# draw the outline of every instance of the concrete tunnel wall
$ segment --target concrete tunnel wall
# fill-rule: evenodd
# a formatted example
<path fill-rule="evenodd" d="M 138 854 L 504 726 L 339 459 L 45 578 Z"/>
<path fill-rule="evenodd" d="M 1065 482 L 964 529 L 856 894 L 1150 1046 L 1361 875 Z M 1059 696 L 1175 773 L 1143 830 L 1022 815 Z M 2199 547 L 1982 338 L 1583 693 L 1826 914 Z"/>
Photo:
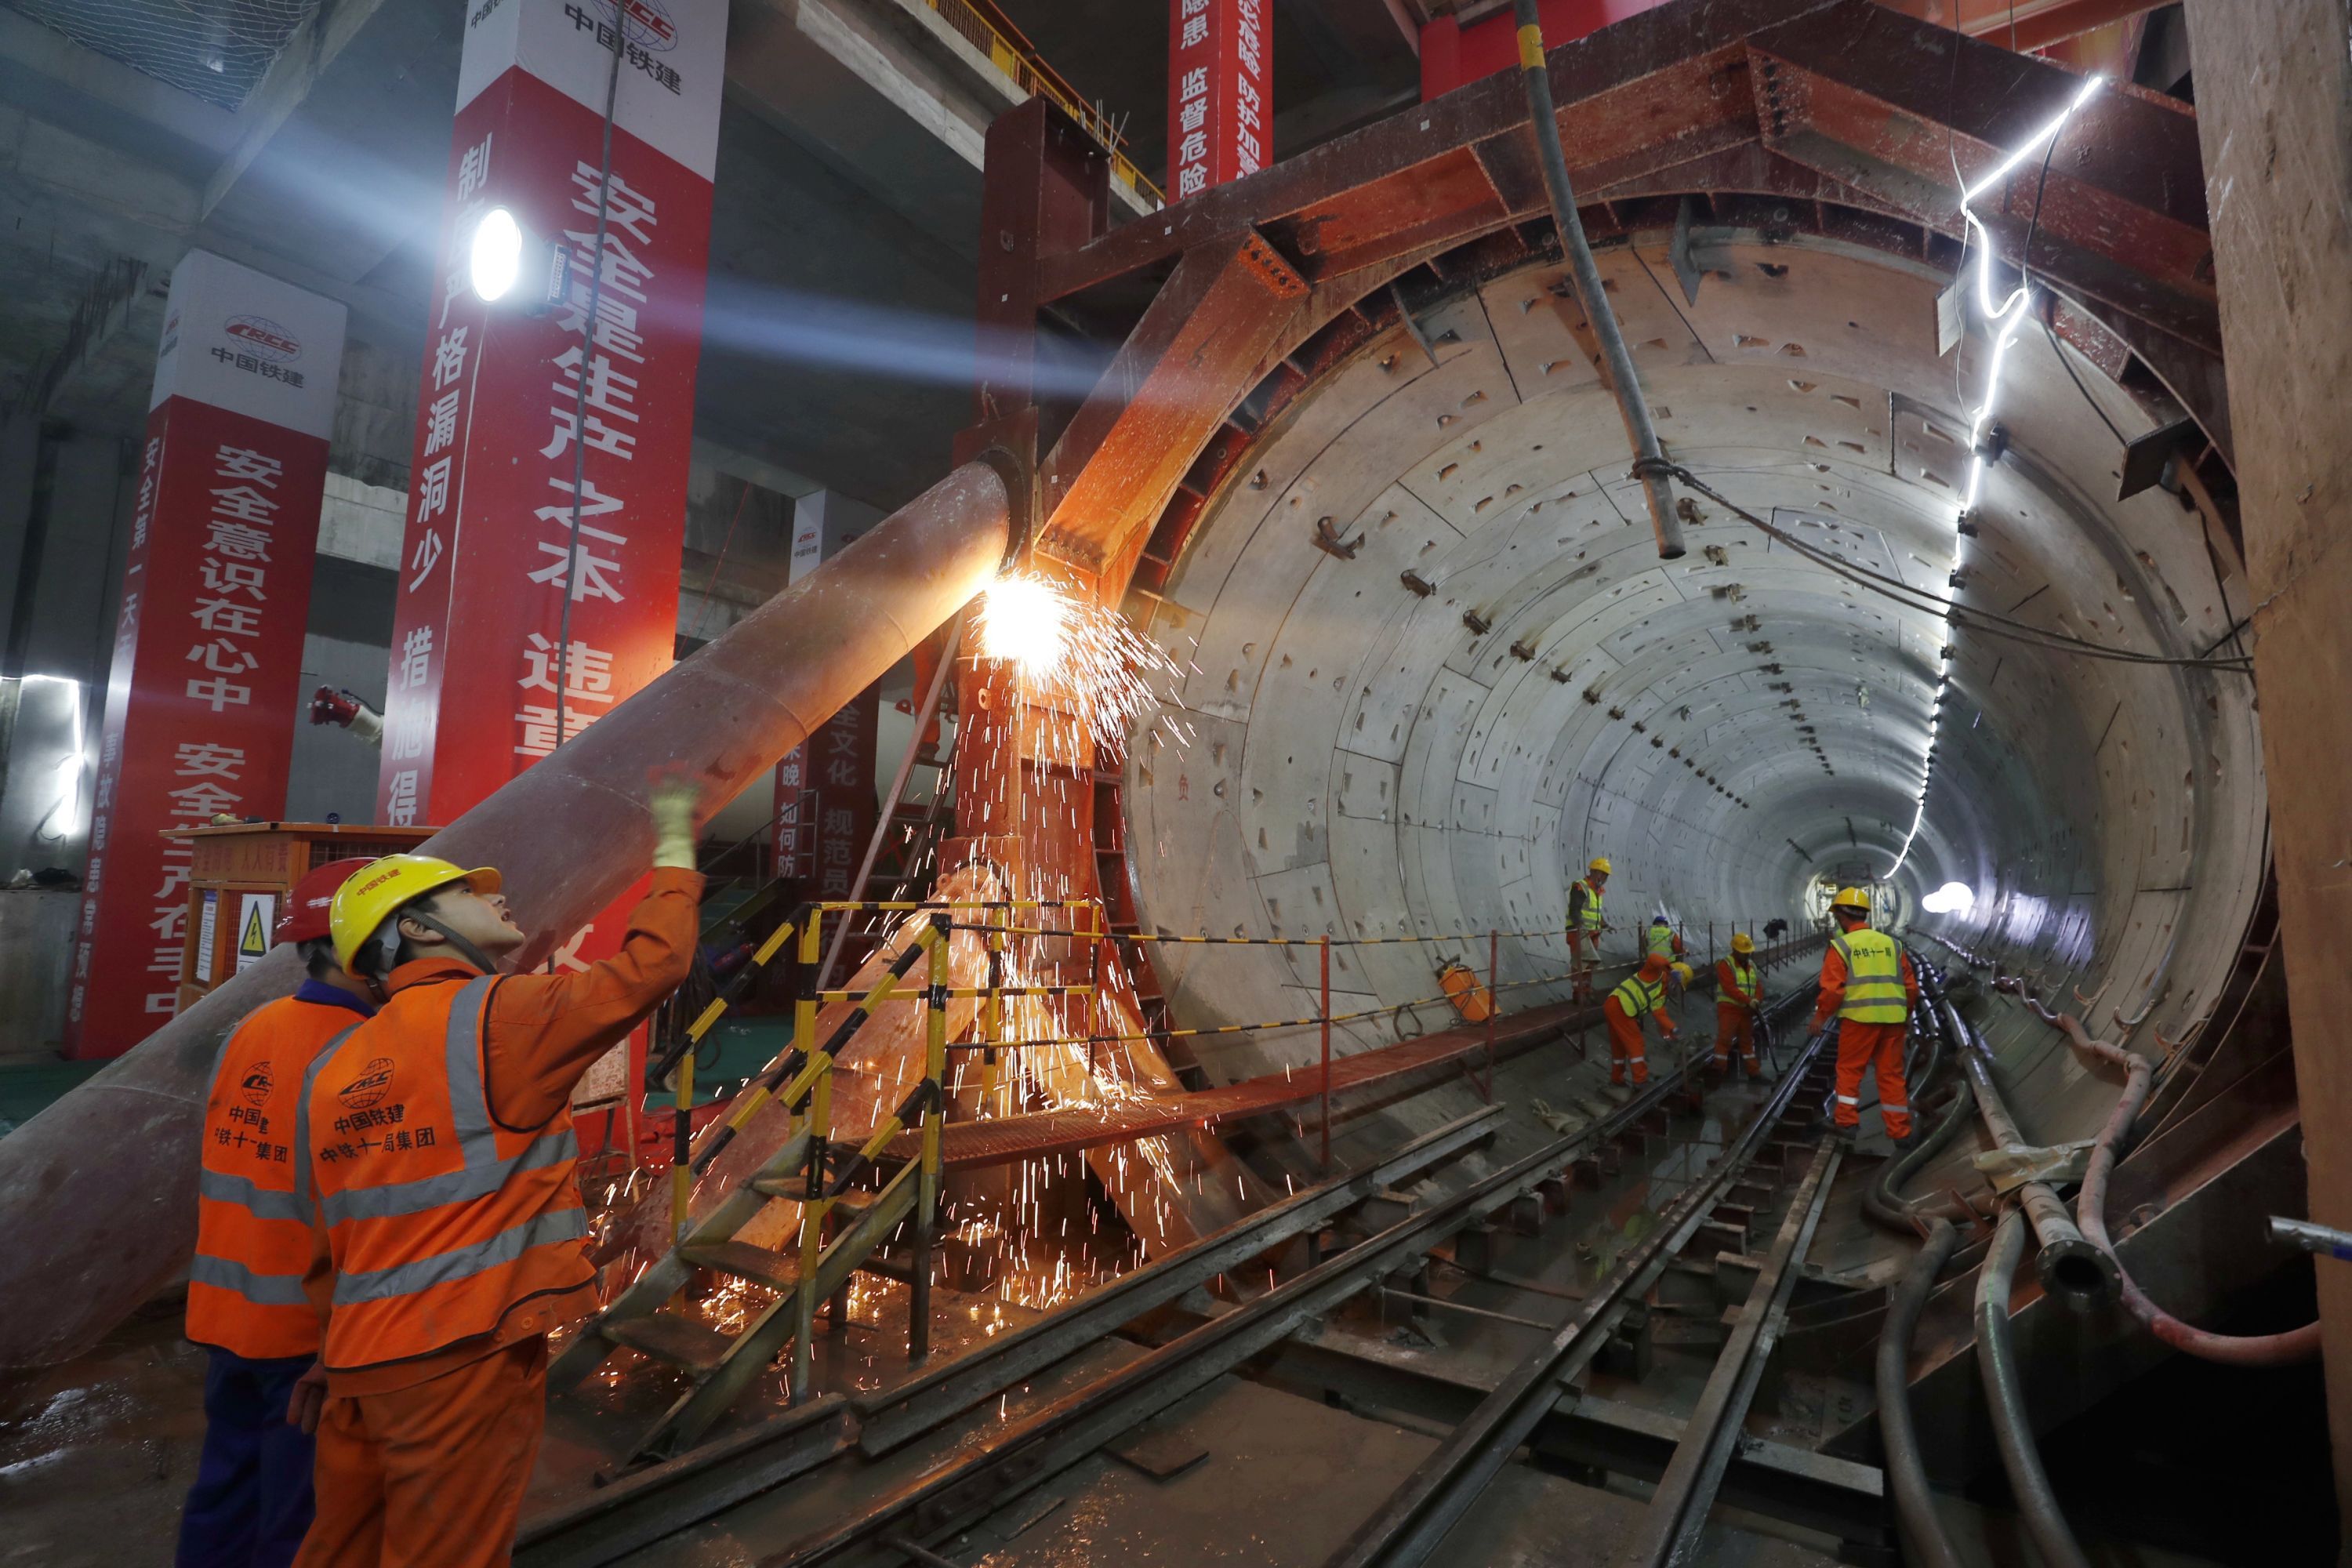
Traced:
<path fill-rule="evenodd" d="M 1914 816 L 1944 626 L 1802 560 L 1703 500 L 1682 561 L 1658 561 L 1614 406 L 1573 341 L 1558 265 L 1507 275 L 1421 312 L 1435 364 L 1400 330 L 1291 404 L 1208 508 L 1148 626 L 1190 668 L 1168 707 L 1193 740 L 1139 733 L 1126 769 L 1132 864 L 1147 926 L 1168 933 L 1307 936 L 1505 931 L 1505 982 L 1559 973 L 1567 885 L 1593 853 L 1613 858 L 1610 918 L 1625 929 L 1660 905 L 1703 934 L 1801 912 L 1809 880 L 1857 863 L 1883 874 Z M 1668 451 L 1737 501 L 1859 564 L 1939 595 L 1962 547 L 1968 603 L 2142 652 L 2191 655 L 2223 638 L 2244 589 L 2225 541 L 2210 561 L 2199 515 L 2161 489 L 2115 501 L 2122 444 L 2153 421 L 2085 361 L 2066 368 L 2037 324 L 2012 347 L 1998 412 L 2011 446 L 1986 482 L 1979 539 L 1956 534 L 1968 405 L 1979 396 L 1989 345 L 1974 334 L 1949 358 L 1936 355 L 1937 273 L 1889 255 L 1826 240 L 1716 246 L 1696 305 L 1685 305 L 1657 237 L 1600 258 Z M 2174 1039 L 2205 1015 L 2240 947 L 2265 859 L 2264 793 L 2250 681 L 2234 675 L 2088 660 L 1964 630 L 1925 819 L 1897 884 L 1898 915 L 2099 997 L 2096 1025 L 2159 995 L 2149 1024 Z M 1302 1017 L 1315 1011 L 1312 948 L 1162 947 L 1154 955 L 1182 1025 Z M 2113 1098 L 2047 1030 L 2009 1009 L 1990 1026 L 2031 1135 L 2088 1136 Z M 1334 950 L 1334 1007 L 1341 1013 L 1430 997 L 1447 958 L 1485 963 L 1485 941 Z M 1218 1082 L 1315 1059 L 1313 1029 L 1204 1039 L 1199 1058 Z M 1444 1026 L 1440 1005 L 1344 1026 L 1347 1050 Z M 1916 899 L 1952 879 L 1979 895 L 1967 918 L 1917 915 Z M 1453 1110 L 1453 1091 L 1386 1114 L 1415 1127 Z M 1829 764 L 1803 745 L 1787 700 L 1799 701 Z M 1322 521 L 1357 552 L 1343 561 L 1313 542 Z M 1510 992 L 1513 1007 L 1565 998 L 1564 985 Z"/>

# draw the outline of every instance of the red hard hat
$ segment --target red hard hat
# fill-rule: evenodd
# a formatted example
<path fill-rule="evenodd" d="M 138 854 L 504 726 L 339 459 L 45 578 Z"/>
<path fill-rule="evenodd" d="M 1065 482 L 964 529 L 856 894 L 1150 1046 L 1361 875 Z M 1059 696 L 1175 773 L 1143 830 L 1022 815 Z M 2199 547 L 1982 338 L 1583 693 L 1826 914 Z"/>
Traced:
<path fill-rule="evenodd" d="M 324 939 L 330 936 L 330 907 L 335 893 L 348 878 L 373 862 L 365 858 L 350 858 L 329 862 L 311 870 L 293 888 L 277 923 L 273 940 L 279 943 Z"/>

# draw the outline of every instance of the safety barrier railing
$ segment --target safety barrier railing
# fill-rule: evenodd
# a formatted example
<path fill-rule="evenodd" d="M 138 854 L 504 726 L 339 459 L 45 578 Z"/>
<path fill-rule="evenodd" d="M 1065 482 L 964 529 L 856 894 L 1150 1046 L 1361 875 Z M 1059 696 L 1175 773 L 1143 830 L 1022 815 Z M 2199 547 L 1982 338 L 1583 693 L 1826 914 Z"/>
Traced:
<path fill-rule="evenodd" d="M 980 1000 L 984 1027 L 1000 1032 L 1004 997 L 1093 996 L 1100 984 L 1007 984 L 1003 963 L 1015 911 L 1069 908 L 1091 911 L 1089 923 L 1053 933 L 1100 944 L 1104 931 L 1097 900 L 1047 900 L 828 901 L 803 903 L 767 938 L 689 1026 L 673 1071 L 678 1104 L 672 1175 L 672 1233 L 679 1248 L 699 1232 L 691 1218 L 692 1184 L 771 1101 L 788 1118 L 782 1154 L 748 1181 L 764 1198 L 789 1195 L 802 1203 L 791 1318 L 793 1398 L 804 1398 L 811 1387 L 812 1328 L 819 1300 L 835 1292 L 837 1321 L 844 1321 L 847 1281 L 911 1215 L 913 1225 L 908 1352 L 911 1361 L 928 1353 L 930 1257 L 937 1233 L 950 1000 Z M 689 1115 L 698 1047 L 763 971 L 791 946 L 799 963 L 792 1046 L 752 1079 L 697 1149 Z M 898 1001 L 925 1008 L 924 1075 L 891 1112 L 854 1148 L 834 1140 L 833 1076 L 840 1055 L 881 1008 Z M 825 916 L 854 912 L 912 916 L 889 940 L 906 942 L 875 983 L 862 991 L 815 987 Z M 895 1172 L 842 1223 L 850 1193 L 868 1177 L 894 1139 L 919 1122 L 921 1155 Z M 982 935 L 990 956 L 987 985 L 951 985 L 950 947 L 959 930 Z M 819 1006 L 838 1000 L 855 1004 L 821 1039 L 817 1034 Z M 738 1374 L 731 1367 L 713 1382 L 711 1403 L 722 1406 Z M 733 1230 L 740 1221 L 731 1211 L 698 1228 Z M 921 984 L 908 984 L 919 963 L 927 965 Z"/>
<path fill-rule="evenodd" d="M 894 1002 L 923 1005 L 929 1014 L 924 1079 L 844 1167 L 860 1177 L 916 1114 L 925 1116 L 925 1158 L 936 1196 L 936 1121 L 943 1112 L 949 1057 L 976 1051 L 983 1056 L 982 1094 L 993 1098 L 1003 1058 L 1029 1051 L 1085 1049 L 1092 1071 L 1104 1047 L 1318 1028 L 1322 1134 L 1328 1160 L 1334 1026 L 1445 1004 L 1486 1030 L 1486 1062 L 1480 1092 L 1492 1100 L 1501 993 L 1586 982 L 1638 968 L 1640 959 L 1584 963 L 1562 972 L 1504 982 L 1499 968 L 1502 939 L 1559 938 L 1552 928 L 1361 937 L 1225 937 L 1108 931 L 1099 900 L 919 900 L 804 902 L 762 942 L 690 1026 L 675 1071 L 678 1105 L 672 1175 L 672 1226 L 681 1239 L 688 1231 L 691 1185 L 772 1100 L 785 1108 L 791 1137 L 806 1136 L 809 1189 L 803 1217 L 803 1279 L 816 1278 L 832 1206 L 846 1184 L 842 1172 L 825 1175 L 832 1130 L 832 1074 L 838 1056 L 878 1009 Z M 1318 1008 L 1304 1017 L 1130 1031 L 1099 1029 L 1104 949 L 1119 944 L 1314 948 L 1317 953 Z M 688 1115 L 698 1045 L 795 936 L 802 983 L 795 988 L 793 1044 L 747 1085 L 698 1151 Z M 1331 950 L 1480 941 L 1487 948 L 1485 977 L 1457 958 L 1443 973 L 1465 981 L 1430 995 L 1341 1013 L 1332 1009 Z M 867 989 L 815 987 L 806 983 L 816 972 L 826 915 L 859 913 L 916 916 L 922 923 L 877 981 Z M 1092 973 L 1086 983 L 1024 984 L 1008 981 L 1007 958 L 1017 937 L 1086 943 Z M 1003 1004 L 1012 998 L 1086 999 L 1086 1032 L 1021 1039 L 1005 1038 Z M 954 986 L 949 968 L 951 937 L 961 930 L 982 937 L 988 960 L 984 984 Z M 947 1007 L 953 999 L 979 1002 L 974 1040 L 951 1044 L 947 1038 Z M 819 1007 L 838 1001 L 855 1004 L 824 1039 L 815 1037 Z M 1067 925 L 1015 923 L 1020 911 L 1070 910 Z M 1759 966 L 1770 968 L 1792 943 L 1759 950 Z M 929 954 L 928 984 L 908 988 L 907 976 Z"/>
<path fill-rule="evenodd" d="M 974 4 L 972 0 L 920 0 L 1024 92 L 1048 99 L 1069 114 L 1108 155 L 1113 177 L 1156 206 L 1165 205 L 1164 196 L 1127 155 L 1121 132 L 1107 113 L 1085 100 L 1076 89 L 1049 66 L 1010 22 L 992 5 Z"/>

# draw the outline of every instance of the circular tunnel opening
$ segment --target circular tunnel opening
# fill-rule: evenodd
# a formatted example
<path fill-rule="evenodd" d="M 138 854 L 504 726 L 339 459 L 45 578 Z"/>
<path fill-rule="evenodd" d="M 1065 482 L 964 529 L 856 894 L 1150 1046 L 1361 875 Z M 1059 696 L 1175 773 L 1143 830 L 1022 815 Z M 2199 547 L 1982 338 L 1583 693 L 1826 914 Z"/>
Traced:
<path fill-rule="evenodd" d="M 2014 342 L 2000 395 L 2004 445 L 1961 531 L 1967 418 L 1988 365 L 1981 340 L 1937 353 L 1935 297 L 1948 279 L 1910 256 L 1818 236 L 1728 231 L 1710 242 L 1696 300 L 1685 298 L 1659 235 L 1636 235 L 1599 258 L 1669 456 L 1772 533 L 1685 489 L 1685 558 L 1661 561 L 1559 263 L 1538 259 L 1414 297 L 1413 317 L 1322 373 L 1265 425 L 1206 505 L 1143 619 L 1184 670 L 1171 699 L 1190 743 L 1139 732 L 1126 768 L 1129 862 L 1146 926 L 1169 934 L 1496 937 L 1507 1008 L 1565 998 L 1567 889 L 1592 855 L 1614 860 L 1606 907 L 1620 931 L 1663 910 L 1702 963 L 1777 919 L 1811 931 L 1839 886 L 1874 888 L 1880 923 L 1994 951 L 2047 984 L 2148 1002 L 2159 1021 L 2191 1016 L 2217 990 L 2263 875 L 2263 787 L 2249 681 L 2214 669 L 2109 661 L 1949 623 L 1922 595 L 2047 621 L 2112 647 L 2185 658 L 2227 637 L 2229 617 L 2198 514 L 2162 488 L 2117 500 L 2118 442 L 2153 416 L 2045 331 Z M 1318 983 L 1306 950 L 1168 948 L 1161 980 L 1180 1023 L 1199 1027 L 1292 1016 Z M 1335 952 L 1334 1005 L 1357 1013 L 1339 1048 L 1363 1048 L 1444 1026 L 1423 951 L 1402 942 Z M 2105 1102 L 2039 1047 L 2021 1063 L 2023 1115 L 2043 1138 L 2088 1134 Z M 1241 1032 L 1201 1053 L 1213 1083 L 1299 1065 L 1312 1044 L 1294 1034 Z"/>

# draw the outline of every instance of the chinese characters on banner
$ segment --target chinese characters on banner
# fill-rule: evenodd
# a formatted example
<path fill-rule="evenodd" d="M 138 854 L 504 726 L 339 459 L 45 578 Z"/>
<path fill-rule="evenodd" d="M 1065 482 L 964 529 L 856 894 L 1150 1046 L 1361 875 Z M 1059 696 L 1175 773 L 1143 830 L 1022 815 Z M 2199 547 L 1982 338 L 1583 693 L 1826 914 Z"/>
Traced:
<path fill-rule="evenodd" d="M 72 963 L 65 1050 L 69 1057 L 109 1057 L 126 1051 L 175 1010 L 189 910 L 190 847 L 160 836 L 226 815 L 272 817 L 283 811 L 299 696 L 308 603 L 345 328 L 344 307 L 200 250 L 174 269 L 146 431 L 103 724 L 89 859 Z"/>
<path fill-rule="evenodd" d="M 672 663 L 725 46 L 726 0 L 505 0 L 468 10 L 445 209 L 426 334 L 389 677 L 377 815 L 393 826 L 445 825 L 602 718 Z M 544 314 L 482 301 L 470 289 L 469 246 L 482 215 L 503 207 L 532 240 L 562 247 L 567 266 L 561 302 Z M 569 936 L 554 964 L 580 968 L 618 949 L 625 902 Z M 620 53 L 608 177 L 603 169 L 603 112 L 617 41 Z"/>
<path fill-rule="evenodd" d="M 1272 158 L 1270 0 L 1170 0 L 1169 193 L 1174 201 L 1259 171 Z"/>
<path fill-rule="evenodd" d="M 800 878 L 805 897 L 817 900 L 848 900 L 856 896 L 856 874 L 875 826 L 877 810 L 876 788 L 879 686 L 867 689 L 836 713 L 776 768 L 774 791 L 778 874 Z"/>

